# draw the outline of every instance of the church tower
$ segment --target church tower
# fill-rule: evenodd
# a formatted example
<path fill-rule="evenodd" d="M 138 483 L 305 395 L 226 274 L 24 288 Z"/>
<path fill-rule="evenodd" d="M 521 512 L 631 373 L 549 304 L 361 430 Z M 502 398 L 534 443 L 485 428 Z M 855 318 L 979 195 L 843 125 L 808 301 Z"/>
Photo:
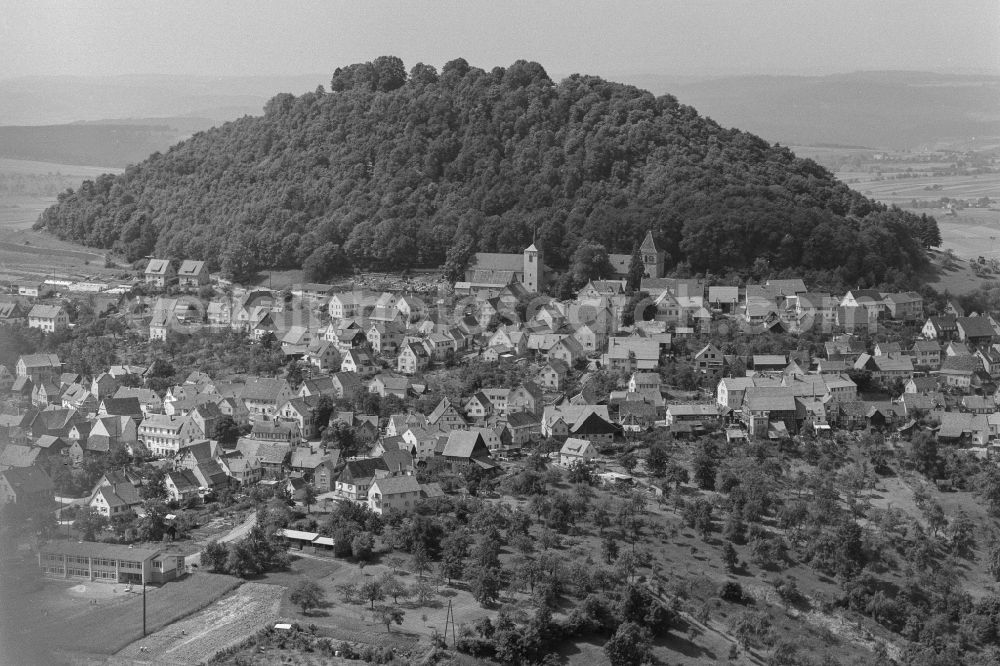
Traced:
<path fill-rule="evenodd" d="M 524 276 L 523 281 L 525 288 L 530 292 L 536 292 L 540 293 L 544 288 L 544 274 L 543 253 L 533 242 L 523 253 L 523 272 Z"/>
<path fill-rule="evenodd" d="M 665 271 L 665 253 L 658 249 L 651 231 L 648 231 L 640 247 L 640 252 L 644 269 L 644 277 L 659 278 L 663 276 Z"/>

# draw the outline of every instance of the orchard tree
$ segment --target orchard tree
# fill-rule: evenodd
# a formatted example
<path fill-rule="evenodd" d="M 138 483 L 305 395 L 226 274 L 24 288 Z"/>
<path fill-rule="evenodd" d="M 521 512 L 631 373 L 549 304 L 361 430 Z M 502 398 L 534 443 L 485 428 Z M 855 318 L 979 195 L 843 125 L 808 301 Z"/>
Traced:
<path fill-rule="evenodd" d="M 930 479 L 937 478 L 941 462 L 938 453 L 937 441 L 934 435 L 925 431 L 915 434 L 910 443 L 910 456 L 916 469 Z"/>
<path fill-rule="evenodd" d="M 380 605 L 377 607 L 373 608 L 373 615 L 381 624 L 385 624 L 387 632 L 391 632 L 391 624 L 401 625 L 405 616 L 405 612 L 396 606 Z"/>
<path fill-rule="evenodd" d="M 619 626 L 615 633 L 604 646 L 608 661 L 611 666 L 638 666 L 646 661 L 651 647 L 651 643 L 649 631 L 635 622 L 626 622 Z"/>
<path fill-rule="evenodd" d="M 79 512 L 73 523 L 74 529 L 80 534 L 80 538 L 85 541 L 96 541 L 97 534 L 101 532 L 108 524 L 108 518 L 92 507 L 88 507 Z"/>
<path fill-rule="evenodd" d="M 736 569 L 738 562 L 738 556 L 734 546 L 731 542 L 727 541 L 723 547 L 722 558 L 727 570 L 731 572 Z"/>
<path fill-rule="evenodd" d="M 297 581 L 295 585 L 292 587 L 289 599 L 293 604 L 297 605 L 302 609 L 303 613 L 307 613 L 311 609 L 320 607 L 325 599 L 325 592 L 319 585 L 312 581 L 304 578 Z"/>
<path fill-rule="evenodd" d="M 637 458 L 631 453 L 624 453 L 619 458 L 619 464 L 625 469 L 627 473 L 631 474 L 638 462 Z"/>
<path fill-rule="evenodd" d="M 306 509 L 306 514 L 310 513 L 311 506 L 315 505 L 318 497 L 318 493 L 315 487 L 312 483 L 307 483 L 303 488 L 302 502 Z"/>
<path fill-rule="evenodd" d="M 212 571 L 220 573 L 225 572 L 226 563 L 228 556 L 228 548 L 225 543 L 221 543 L 216 540 L 210 540 L 201 554 L 201 564 L 211 569 Z"/>
<path fill-rule="evenodd" d="M 372 611 L 375 607 L 375 602 L 382 601 L 385 597 L 384 590 L 382 584 L 379 580 L 372 579 L 365 582 L 361 587 L 360 592 L 361 598 L 370 602 Z"/>
<path fill-rule="evenodd" d="M 694 479 L 701 490 L 714 490 L 715 486 L 717 469 L 717 463 L 714 456 L 714 446 L 706 442 L 700 446 L 693 460 L 694 474 Z"/>
<path fill-rule="evenodd" d="M 661 442 L 657 442 L 651 445 L 645 460 L 646 468 L 647 472 L 654 477 L 659 478 L 665 478 L 670 460 L 665 446 Z"/>
<path fill-rule="evenodd" d="M 241 429 L 231 416 L 226 415 L 219 419 L 216 425 L 213 436 L 222 446 L 231 446 L 236 444 L 242 433 Z"/>

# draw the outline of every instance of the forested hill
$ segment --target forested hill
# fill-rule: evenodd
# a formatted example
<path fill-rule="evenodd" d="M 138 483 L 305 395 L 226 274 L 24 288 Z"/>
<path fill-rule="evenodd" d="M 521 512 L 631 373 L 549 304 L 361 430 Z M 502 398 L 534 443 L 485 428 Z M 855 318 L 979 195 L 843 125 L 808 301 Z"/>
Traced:
<path fill-rule="evenodd" d="M 408 74 L 399 58 L 385 57 L 335 71 L 330 90 L 301 95 L 279 94 L 267 103 L 263 117 L 247 117 L 201 133 L 114 176 L 103 176 L 59 197 L 37 222 L 57 235 L 124 252 L 130 260 L 147 255 L 203 259 L 239 277 L 258 268 L 308 266 L 313 277 L 346 264 L 394 268 L 447 264 L 456 275 L 472 251 L 520 252 L 536 231 L 551 267 L 567 267 L 578 249 L 593 241 L 613 252 L 629 252 L 649 228 L 669 254 L 668 265 L 695 272 L 745 270 L 766 258 L 772 271 L 791 268 L 818 272 L 847 284 L 903 284 L 925 261 L 921 244 L 935 243 L 936 222 L 883 207 L 846 187 L 815 163 L 739 130 L 723 128 L 673 98 L 579 74 L 555 84 L 539 64 L 523 61 L 487 72 L 454 59 L 439 71 L 419 63 Z"/>

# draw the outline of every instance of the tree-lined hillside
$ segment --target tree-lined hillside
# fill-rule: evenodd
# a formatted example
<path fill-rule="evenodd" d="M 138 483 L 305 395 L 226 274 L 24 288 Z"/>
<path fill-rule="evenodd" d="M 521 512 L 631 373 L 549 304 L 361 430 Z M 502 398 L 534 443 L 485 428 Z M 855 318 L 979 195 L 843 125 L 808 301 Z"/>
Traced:
<path fill-rule="evenodd" d="M 325 266 L 328 273 L 347 264 L 397 268 L 447 264 L 457 274 L 473 251 L 520 252 L 536 232 L 554 268 L 567 267 L 575 250 L 586 241 L 602 243 L 609 251 L 628 253 L 650 228 L 669 255 L 668 264 L 697 272 L 745 270 L 764 259 L 772 272 L 786 268 L 824 273 L 827 279 L 855 284 L 902 283 L 924 264 L 923 246 L 939 242 L 934 220 L 887 209 L 849 189 L 820 166 L 744 132 L 721 127 L 670 96 L 657 97 L 636 88 L 577 74 L 555 84 L 539 64 L 523 61 L 487 72 L 454 59 L 439 71 L 419 63 L 408 74 L 399 58 L 386 57 L 336 70 L 328 92 L 277 95 L 266 105 L 264 117 L 247 117 L 199 134 L 115 176 L 103 176 L 62 195 L 37 223 L 60 236 L 123 252 L 131 260 L 147 255 L 204 259 L 240 277 L 260 267 Z"/>

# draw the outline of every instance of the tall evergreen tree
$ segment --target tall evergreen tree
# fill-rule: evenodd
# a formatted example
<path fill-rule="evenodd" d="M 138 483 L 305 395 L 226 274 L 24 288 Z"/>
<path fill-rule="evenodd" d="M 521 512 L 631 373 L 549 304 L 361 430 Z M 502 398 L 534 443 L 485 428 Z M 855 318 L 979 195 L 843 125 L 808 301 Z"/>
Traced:
<path fill-rule="evenodd" d="M 645 269 L 640 250 L 639 244 L 635 242 L 633 249 L 628 270 L 626 288 L 629 293 L 635 292 L 640 288 Z"/>

